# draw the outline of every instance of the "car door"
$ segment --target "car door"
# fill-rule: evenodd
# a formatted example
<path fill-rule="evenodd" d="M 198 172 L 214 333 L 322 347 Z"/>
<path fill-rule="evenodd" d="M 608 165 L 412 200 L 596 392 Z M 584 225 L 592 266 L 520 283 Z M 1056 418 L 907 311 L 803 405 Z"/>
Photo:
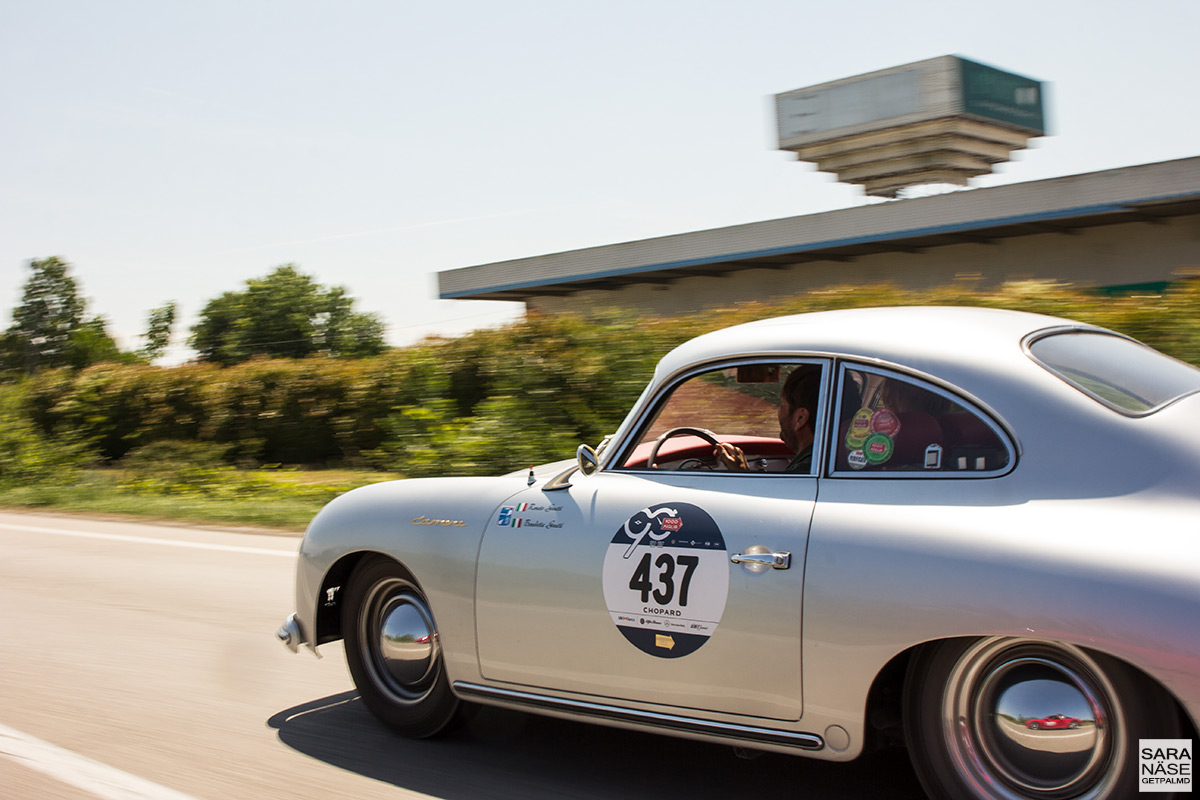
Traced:
<path fill-rule="evenodd" d="M 801 629 L 805 550 L 817 489 L 815 475 L 662 470 L 642 468 L 573 476 L 569 489 L 548 492 L 536 486 L 514 496 L 492 517 L 483 537 L 477 569 L 477 635 L 481 672 L 486 679 L 537 689 L 779 720 L 797 720 L 801 712 Z"/>

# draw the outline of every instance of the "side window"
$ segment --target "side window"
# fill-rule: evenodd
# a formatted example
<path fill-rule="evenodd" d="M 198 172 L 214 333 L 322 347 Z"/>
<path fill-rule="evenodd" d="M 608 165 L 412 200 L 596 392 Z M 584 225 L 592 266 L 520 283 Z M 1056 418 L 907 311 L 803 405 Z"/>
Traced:
<path fill-rule="evenodd" d="M 867 368 L 843 367 L 840 378 L 837 435 L 833 468 L 840 473 L 884 472 L 993 473 L 1005 469 L 1011 461 L 1011 450 L 995 426 L 981 414 L 962 405 L 950 393 L 911 378 Z"/>
<path fill-rule="evenodd" d="M 824 370 L 823 364 L 798 362 L 775 363 L 752 362 L 709 369 L 690 376 L 675 385 L 645 422 L 635 440 L 618 461 L 617 469 L 695 470 L 750 473 L 810 473 L 816 424 L 819 419 Z M 812 407 L 802 414 L 791 414 L 791 405 Z M 718 445 L 722 445 L 725 457 L 718 455 Z M 794 401 L 783 400 L 789 391 Z"/>

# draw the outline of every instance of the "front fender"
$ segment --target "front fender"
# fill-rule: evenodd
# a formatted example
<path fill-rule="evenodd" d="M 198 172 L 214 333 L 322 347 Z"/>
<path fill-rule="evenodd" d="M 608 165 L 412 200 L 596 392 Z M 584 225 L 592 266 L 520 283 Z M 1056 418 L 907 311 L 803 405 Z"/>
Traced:
<path fill-rule="evenodd" d="M 412 479 L 376 484 L 351 491 L 326 505 L 310 524 L 300 545 L 296 586 L 297 620 L 306 643 L 312 648 L 341 637 L 340 624 L 342 585 L 359 559 L 369 554 L 382 554 L 399 562 L 410 572 L 425 593 L 437 622 L 448 669 L 452 675 L 477 673 L 474 651 L 474 573 L 481 536 L 499 504 L 525 486 L 525 481 L 492 477 Z"/>

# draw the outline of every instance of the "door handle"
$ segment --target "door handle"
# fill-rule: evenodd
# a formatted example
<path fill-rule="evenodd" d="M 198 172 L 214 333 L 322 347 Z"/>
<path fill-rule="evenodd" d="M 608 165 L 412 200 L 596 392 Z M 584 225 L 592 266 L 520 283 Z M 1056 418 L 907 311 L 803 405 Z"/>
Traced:
<path fill-rule="evenodd" d="M 737 564 L 745 564 L 770 567 L 774 569 L 784 570 L 790 567 L 791 553 L 753 552 L 749 551 L 760 549 L 758 547 L 748 548 L 747 552 L 731 556 L 731 562 Z M 761 548 L 764 552 L 767 548 Z"/>

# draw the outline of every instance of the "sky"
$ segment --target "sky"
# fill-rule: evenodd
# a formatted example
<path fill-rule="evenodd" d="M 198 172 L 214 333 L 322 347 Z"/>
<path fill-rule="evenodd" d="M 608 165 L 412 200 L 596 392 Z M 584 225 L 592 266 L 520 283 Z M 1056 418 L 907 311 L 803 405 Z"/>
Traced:
<path fill-rule="evenodd" d="M 102 314 L 122 348 L 140 347 L 149 310 L 173 300 L 180 310 L 169 362 L 187 359 L 187 331 L 208 301 L 290 262 L 323 284 L 345 286 L 361 311 L 379 313 L 395 346 L 504 323 L 524 311 L 519 303 L 436 299 L 438 270 L 842 208 L 867 202 L 860 191 L 776 148 L 773 94 L 950 53 L 1045 81 L 1049 133 L 972 186 L 991 186 L 1199 155 L 1200 4 L 1193 0 L 1129 2 L 1057 0 L 1017 4 L 930 1 L 830 3 L 766 0 L 603 0 L 417 3 L 400 0 L 206 0 L 202 3 L 153 0 L 0 0 L 0 327 L 7 328 L 33 260 L 58 254 L 70 262 L 91 314 Z"/>

